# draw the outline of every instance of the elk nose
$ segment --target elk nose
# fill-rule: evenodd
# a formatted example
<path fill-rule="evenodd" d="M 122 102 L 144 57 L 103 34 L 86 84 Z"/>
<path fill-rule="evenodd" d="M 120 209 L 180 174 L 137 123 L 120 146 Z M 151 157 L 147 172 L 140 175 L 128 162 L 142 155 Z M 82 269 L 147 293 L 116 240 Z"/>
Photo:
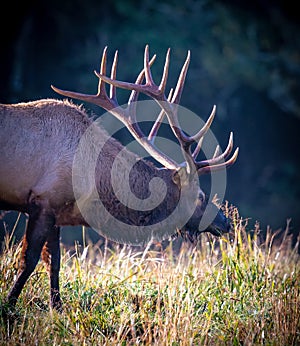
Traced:
<path fill-rule="evenodd" d="M 209 229 L 209 230 L 211 233 L 221 235 L 225 233 L 229 233 L 230 232 L 232 228 L 230 220 L 227 218 L 221 210 L 219 210 L 216 216 Z"/>

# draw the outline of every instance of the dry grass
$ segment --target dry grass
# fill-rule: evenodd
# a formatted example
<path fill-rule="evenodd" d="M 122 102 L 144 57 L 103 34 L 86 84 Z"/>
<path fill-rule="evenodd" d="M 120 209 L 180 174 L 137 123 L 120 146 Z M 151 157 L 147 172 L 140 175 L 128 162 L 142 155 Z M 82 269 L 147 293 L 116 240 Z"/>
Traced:
<path fill-rule="evenodd" d="M 23 291 L 17 305 L 17 310 L 9 321 L 0 320 L 0 345 L 189 345 L 300 345 L 300 280 L 299 257 L 297 248 L 291 248 L 289 238 L 285 235 L 275 244 L 275 236 L 269 230 L 262 243 L 258 228 L 253 231 L 247 230 L 247 222 L 239 217 L 236 209 L 232 208 L 230 212 L 234 220 L 234 233 L 228 236 L 218 239 L 204 235 L 198 245 L 193 247 L 184 244 L 179 254 L 173 254 L 171 245 L 164 251 L 145 250 L 137 253 L 128 247 L 121 247 L 115 251 L 107 250 L 103 252 L 91 245 L 79 248 L 72 254 L 63 250 L 60 281 L 64 310 L 60 315 L 48 309 L 48 279 L 43 265 L 39 264 Z M 6 245 L 0 260 L 0 299 L 3 301 L 15 277 L 17 258 L 20 251 L 20 246 L 10 246 L 6 237 Z"/>

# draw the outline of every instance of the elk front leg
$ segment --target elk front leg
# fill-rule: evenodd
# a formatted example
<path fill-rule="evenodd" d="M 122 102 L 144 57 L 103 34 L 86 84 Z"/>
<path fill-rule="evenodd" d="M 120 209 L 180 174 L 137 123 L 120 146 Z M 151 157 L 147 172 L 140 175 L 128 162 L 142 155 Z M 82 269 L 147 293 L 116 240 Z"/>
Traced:
<path fill-rule="evenodd" d="M 42 258 L 46 265 L 50 281 L 50 303 L 51 307 L 59 311 L 63 310 L 62 309 L 62 305 L 60 297 L 59 286 L 59 280 L 60 258 L 60 228 L 55 225 L 49 234 L 45 244 L 42 251 Z"/>
<path fill-rule="evenodd" d="M 28 223 L 23 240 L 22 251 L 19 272 L 16 280 L 7 297 L 7 300 L 10 306 L 14 306 L 27 280 L 31 274 L 34 270 L 37 264 L 40 257 L 41 252 L 49 233 L 54 227 L 54 217 L 48 214 L 43 210 L 38 207 L 36 207 L 29 215 Z"/>

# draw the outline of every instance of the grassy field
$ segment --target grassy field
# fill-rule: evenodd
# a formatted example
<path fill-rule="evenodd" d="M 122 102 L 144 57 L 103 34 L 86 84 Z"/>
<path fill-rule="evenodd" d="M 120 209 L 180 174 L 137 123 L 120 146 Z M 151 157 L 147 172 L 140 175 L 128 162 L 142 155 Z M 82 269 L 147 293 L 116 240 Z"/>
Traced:
<path fill-rule="evenodd" d="M 48 276 L 41 262 L 23 290 L 12 317 L 7 322 L 0 318 L 0 345 L 191 345 L 300 345 L 300 273 L 298 249 L 290 247 L 290 239 L 284 233 L 279 242 L 269 230 L 262 242 L 259 230 L 248 230 L 246 221 L 238 216 L 237 210 L 233 208 L 234 232 L 220 239 L 204 235 L 196 246 L 184 244 L 179 253 L 175 254 L 170 244 L 164 251 L 145 249 L 138 252 L 129 247 L 121 246 L 117 249 L 103 251 L 92 245 L 76 247 L 74 252 L 63 250 L 60 280 L 64 311 L 60 314 L 48 309 Z M 4 300 L 16 274 L 20 245 L 10 246 L 8 236 L 0 260 L 0 304 Z"/>

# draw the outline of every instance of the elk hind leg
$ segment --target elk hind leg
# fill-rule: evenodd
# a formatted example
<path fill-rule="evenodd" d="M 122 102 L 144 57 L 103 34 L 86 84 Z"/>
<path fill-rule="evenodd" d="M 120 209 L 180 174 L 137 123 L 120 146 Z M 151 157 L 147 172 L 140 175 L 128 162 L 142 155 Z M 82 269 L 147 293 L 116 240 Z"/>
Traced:
<path fill-rule="evenodd" d="M 34 270 L 39 260 L 41 252 L 47 238 L 49 231 L 53 228 L 54 222 L 54 217 L 48 214 L 42 209 L 37 206 L 30 213 L 28 222 L 24 237 L 22 243 L 22 251 L 21 255 L 19 271 L 16 280 L 7 297 L 7 301 L 10 306 L 14 306 L 26 282 L 31 274 Z"/>
<path fill-rule="evenodd" d="M 50 281 L 50 303 L 51 307 L 59 311 L 63 310 L 62 309 L 62 305 L 60 297 L 59 286 L 59 280 L 60 258 L 60 229 L 58 226 L 54 226 L 48 236 L 45 244 L 42 250 L 42 258 L 46 265 Z"/>

